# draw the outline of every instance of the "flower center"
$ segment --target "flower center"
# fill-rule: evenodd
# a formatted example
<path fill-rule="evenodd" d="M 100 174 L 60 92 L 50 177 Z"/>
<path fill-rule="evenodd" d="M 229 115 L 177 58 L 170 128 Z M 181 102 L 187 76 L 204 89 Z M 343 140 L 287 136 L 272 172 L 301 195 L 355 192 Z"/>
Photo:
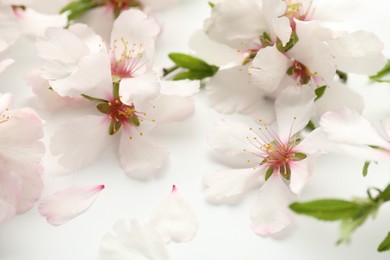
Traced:
<path fill-rule="evenodd" d="M 295 79 L 301 84 L 308 84 L 312 78 L 316 74 L 312 74 L 308 68 L 303 64 L 297 61 L 294 61 L 293 65 L 287 70 L 287 74 Z"/>
<path fill-rule="evenodd" d="M 314 12 L 313 6 L 312 5 L 313 1 L 311 1 L 305 9 L 302 3 L 298 0 L 287 0 L 287 9 L 285 15 L 285 16 L 289 18 L 291 26 L 294 32 L 296 27 L 294 19 L 296 19 L 302 21 L 306 21 L 310 20 Z"/>
<path fill-rule="evenodd" d="M 146 63 L 146 59 L 144 59 L 143 54 L 143 48 L 142 44 L 135 44 L 130 48 L 128 48 L 128 44 L 122 37 L 121 41 L 123 48 L 122 53 L 118 59 L 115 54 L 117 49 L 117 40 L 114 41 L 111 51 L 111 72 L 112 76 L 120 78 L 132 78 L 137 71 L 141 70 Z"/>

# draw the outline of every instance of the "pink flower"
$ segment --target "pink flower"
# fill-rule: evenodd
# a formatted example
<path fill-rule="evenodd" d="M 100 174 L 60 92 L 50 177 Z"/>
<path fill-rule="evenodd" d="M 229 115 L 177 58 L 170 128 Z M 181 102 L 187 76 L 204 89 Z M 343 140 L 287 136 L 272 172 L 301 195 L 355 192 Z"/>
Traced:
<path fill-rule="evenodd" d="M 77 97 L 82 96 L 90 101 L 96 111 L 90 115 L 74 119 L 66 123 L 56 131 L 51 141 L 51 150 L 54 155 L 59 156 L 59 163 L 64 167 L 71 170 L 76 170 L 84 167 L 96 159 L 109 142 L 115 138 L 119 138 L 119 156 L 122 167 L 127 174 L 133 177 L 144 178 L 148 176 L 144 172 L 151 172 L 160 168 L 168 157 L 168 151 L 147 137 L 146 133 L 150 130 L 150 126 L 157 123 L 181 120 L 186 118 L 192 114 L 194 109 L 192 95 L 199 91 L 199 82 L 182 81 L 174 82 L 160 80 L 152 70 L 154 51 L 155 39 L 160 29 L 155 20 L 138 10 L 123 11 L 116 20 L 111 35 L 111 43 L 109 52 L 102 39 L 86 26 L 79 24 L 72 25 L 68 30 L 55 28 L 49 29 L 46 33 L 46 37 L 37 41 L 37 48 L 39 56 L 43 58 L 42 76 L 47 79 L 55 92 L 64 97 Z"/>
<path fill-rule="evenodd" d="M 43 136 L 43 128 L 41 119 L 36 115 L 34 111 L 28 108 L 16 109 L 12 109 L 12 94 L 0 94 L 0 101 L 0 166 L 0 222 L 10 218 L 17 213 L 23 213 L 33 206 L 40 196 L 43 186 L 41 178 L 42 168 L 40 164 L 43 156 L 45 152 L 45 148 L 41 140 Z"/>
<path fill-rule="evenodd" d="M 296 134 L 306 126 L 310 118 L 314 104 L 314 96 L 309 86 L 286 88 L 278 97 L 275 104 L 276 110 L 277 132 L 268 126 L 263 124 L 260 128 L 252 128 L 240 123 L 223 121 L 217 124 L 210 134 L 208 139 L 210 146 L 231 162 L 235 161 L 244 168 L 238 169 L 226 170 L 215 173 L 205 174 L 203 180 L 206 187 L 205 192 L 207 198 L 213 201 L 219 202 L 232 200 L 240 196 L 246 191 L 261 186 L 256 204 L 251 211 L 252 228 L 258 235 L 269 235 L 284 230 L 291 222 L 292 215 L 287 206 L 303 188 L 306 183 L 311 171 L 311 165 L 319 149 L 318 145 L 322 137 L 318 131 L 313 131 L 304 139 L 298 138 Z"/>

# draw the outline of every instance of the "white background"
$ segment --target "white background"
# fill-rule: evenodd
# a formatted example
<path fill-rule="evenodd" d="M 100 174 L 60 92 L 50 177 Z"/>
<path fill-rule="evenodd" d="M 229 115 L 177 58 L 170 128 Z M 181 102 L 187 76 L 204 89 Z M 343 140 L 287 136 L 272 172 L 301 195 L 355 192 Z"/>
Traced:
<path fill-rule="evenodd" d="M 321 222 L 304 216 L 297 216 L 294 224 L 282 238 L 263 238 L 254 234 L 250 228 L 249 212 L 256 198 L 256 191 L 247 194 L 237 205 L 221 206 L 208 204 L 202 195 L 201 174 L 227 168 L 206 144 L 206 135 L 218 119 L 232 117 L 219 114 L 208 107 L 203 90 L 196 98 L 196 111 L 193 117 L 183 122 L 158 127 L 153 136 L 170 149 L 171 155 L 168 163 L 152 180 L 138 181 L 128 178 L 120 168 L 114 144 L 103 153 L 98 161 L 83 170 L 67 175 L 56 164 L 48 152 L 45 158 L 45 195 L 74 184 L 82 185 L 105 184 L 106 188 L 101 193 L 95 203 L 86 213 L 59 227 L 52 227 L 40 216 L 36 206 L 26 214 L 18 216 L 6 223 L 0 225 L 0 260 L 97 260 L 100 240 L 104 233 L 109 231 L 116 220 L 124 218 L 138 218 L 141 222 L 147 221 L 148 215 L 161 198 L 170 192 L 172 184 L 176 184 L 196 209 L 200 225 L 197 235 L 190 243 L 167 245 L 172 260 L 222 259 L 226 260 L 297 259 L 389 259 L 389 253 L 378 254 L 375 250 L 390 229 L 390 206 L 384 204 L 374 222 L 370 220 L 353 235 L 351 244 L 335 246 L 338 235 L 338 224 Z M 361 174 L 363 162 L 338 155 L 326 155 L 319 158 L 312 177 L 301 197 L 302 201 L 324 197 L 338 197 L 348 199 L 354 196 L 365 196 L 366 189 L 371 186 L 383 188 L 390 182 L 389 165 L 387 161 L 371 165 L 369 175 L 364 179 Z M 156 62 L 157 66 L 170 66 L 166 57 L 169 52 L 189 52 L 187 41 L 194 30 L 201 28 L 203 19 L 209 16 L 210 10 L 206 0 L 184 0 L 175 7 L 157 16 L 164 29 L 159 41 Z M 17 62 L 0 76 L 0 92 L 10 92 L 16 95 L 16 106 L 33 105 L 46 121 L 46 135 L 48 139 L 57 124 L 82 112 L 63 115 L 43 111 L 34 100 L 30 88 L 23 82 L 23 75 L 39 64 L 32 42 L 27 39 L 22 39 L 1 57 L 13 57 Z M 385 55 L 390 58 L 390 3 L 386 0 L 373 0 L 366 4 L 358 19 L 344 26 L 347 28 L 361 28 L 374 31 L 386 44 Z M 374 121 L 390 116 L 390 84 L 370 84 L 366 77 L 351 76 L 350 85 L 365 96 L 367 106 L 364 114 Z M 240 121 L 250 122 L 250 120 L 235 116 Z"/>

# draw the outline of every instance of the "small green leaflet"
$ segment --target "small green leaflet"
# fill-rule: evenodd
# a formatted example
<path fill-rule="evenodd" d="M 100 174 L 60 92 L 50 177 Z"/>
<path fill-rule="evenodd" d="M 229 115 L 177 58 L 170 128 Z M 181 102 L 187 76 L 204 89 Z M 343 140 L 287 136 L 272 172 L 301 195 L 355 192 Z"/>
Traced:
<path fill-rule="evenodd" d="M 390 60 L 389 60 L 383 69 L 380 71 L 375 75 L 368 77 L 372 80 L 378 82 L 390 82 L 390 79 L 384 79 L 383 77 L 389 74 L 390 72 Z"/>
<path fill-rule="evenodd" d="M 385 251 L 390 250 L 390 232 L 389 232 L 384 240 L 382 241 L 377 250 L 380 252 L 384 252 Z"/>
<path fill-rule="evenodd" d="M 180 72 L 173 77 L 173 80 L 181 80 L 185 79 L 196 80 L 200 80 L 206 78 L 211 77 L 215 75 L 219 69 L 219 67 L 212 65 L 210 65 L 204 61 L 198 58 L 188 55 L 181 53 L 170 53 L 169 57 L 175 64 L 174 70 L 165 70 L 169 72 L 169 73 L 174 71 L 177 67 L 185 70 Z"/>
<path fill-rule="evenodd" d="M 390 201 L 390 185 L 389 185 L 379 194 L 381 195 L 379 195 L 381 199 L 385 202 Z"/>
<path fill-rule="evenodd" d="M 362 172 L 363 176 L 366 177 L 368 173 L 368 169 L 371 162 L 370 161 L 366 161 L 364 164 Z"/>
<path fill-rule="evenodd" d="M 308 202 L 302 203 L 294 203 L 289 206 L 295 213 L 302 214 L 317 218 L 317 219 L 329 221 L 341 220 L 349 218 L 352 218 L 358 214 L 361 207 L 361 205 L 357 203 L 343 200 L 333 199 L 324 199 L 320 200 L 316 200 Z"/>

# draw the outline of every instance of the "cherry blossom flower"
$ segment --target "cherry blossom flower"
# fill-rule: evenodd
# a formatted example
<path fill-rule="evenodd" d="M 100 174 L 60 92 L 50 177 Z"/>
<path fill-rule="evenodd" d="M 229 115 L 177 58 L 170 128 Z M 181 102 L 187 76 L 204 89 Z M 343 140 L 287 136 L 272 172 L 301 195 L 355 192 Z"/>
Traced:
<path fill-rule="evenodd" d="M 0 222 L 8 219 L 17 214 L 22 213 L 30 209 L 39 198 L 43 187 L 41 176 L 42 170 L 41 161 L 45 151 L 44 144 L 40 141 L 43 137 L 43 123 L 33 110 L 28 108 L 14 109 L 12 107 L 13 99 L 12 94 L 0 94 L 0 129 L 1 133 L 0 148 L 0 159 L 1 163 L 0 172 Z"/>
<path fill-rule="evenodd" d="M 186 242 L 190 240 L 194 237 L 198 227 L 197 219 L 194 211 L 187 200 L 180 194 L 174 186 L 170 195 L 161 202 L 152 214 L 150 223 L 141 224 L 136 219 L 122 220 L 115 223 L 113 229 L 113 233 L 108 233 L 103 236 L 100 248 L 100 255 L 102 259 L 115 259 L 119 260 L 132 259 L 169 259 L 166 243 L 172 241 L 177 243 L 182 242 Z"/>
<path fill-rule="evenodd" d="M 208 199 L 215 202 L 228 202 L 239 197 L 245 192 L 251 189 L 260 187 L 258 198 L 251 212 L 252 229 L 259 235 L 269 235 L 284 230 L 291 222 L 292 215 L 287 206 L 303 188 L 311 172 L 311 166 L 319 150 L 318 144 L 322 138 L 320 131 L 313 131 L 302 140 L 296 134 L 305 127 L 310 119 L 314 104 L 314 96 L 310 86 L 286 88 L 278 97 L 275 104 L 276 110 L 277 132 L 270 127 L 264 124 L 259 128 L 252 128 L 240 123 L 224 121 L 218 123 L 208 137 L 209 145 L 230 162 L 235 161 L 244 168 L 223 170 L 216 173 L 209 173 L 204 175 L 205 193 Z"/>
<path fill-rule="evenodd" d="M 116 19 L 111 36 L 111 44 L 109 52 L 102 39 L 85 25 L 77 24 L 70 26 L 68 30 L 57 28 L 51 28 L 47 30 L 46 37 L 38 40 L 37 45 L 38 55 L 44 59 L 44 63 L 42 67 L 42 77 L 48 80 L 51 88 L 61 96 L 68 97 L 77 97 L 81 96 L 91 101 L 96 110 L 93 114 L 73 119 L 62 125 L 55 133 L 51 141 L 51 150 L 54 155 L 59 156 L 59 164 L 70 170 L 76 170 L 84 167 L 96 159 L 106 146 L 107 142 L 112 141 L 113 136 L 119 139 L 119 156 L 122 167 L 127 174 L 133 177 L 143 178 L 147 176 L 144 171 L 150 172 L 160 168 L 168 156 L 168 151 L 151 140 L 144 134 L 156 123 L 175 121 L 185 119 L 194 112 L 194 103 L 191 96 L 199 90 L 199 82 L 182 81 L 174 82 L 160 80 L 152 70 L 155 38 L 159 32 L 159 27 L 155 20 L 138 10 L 129 10 L 124 12 Z M 78 143 L 77 149 L 73 146 Z"/>
<path fill-rule="evenodd" d="M 39 207 L 40 212 L 47 220 L 50 224 L 55 225 L 60 225 L 64 224 L 73 218 L 79 215 L 84 212 L 93 204 L 101 190 L 102 190 L 106 187 L 103 185 L 96 185 L 98 186 L 84 187 L 78 187 L 74 186 L 57 192 L 41 200 Z"/>

